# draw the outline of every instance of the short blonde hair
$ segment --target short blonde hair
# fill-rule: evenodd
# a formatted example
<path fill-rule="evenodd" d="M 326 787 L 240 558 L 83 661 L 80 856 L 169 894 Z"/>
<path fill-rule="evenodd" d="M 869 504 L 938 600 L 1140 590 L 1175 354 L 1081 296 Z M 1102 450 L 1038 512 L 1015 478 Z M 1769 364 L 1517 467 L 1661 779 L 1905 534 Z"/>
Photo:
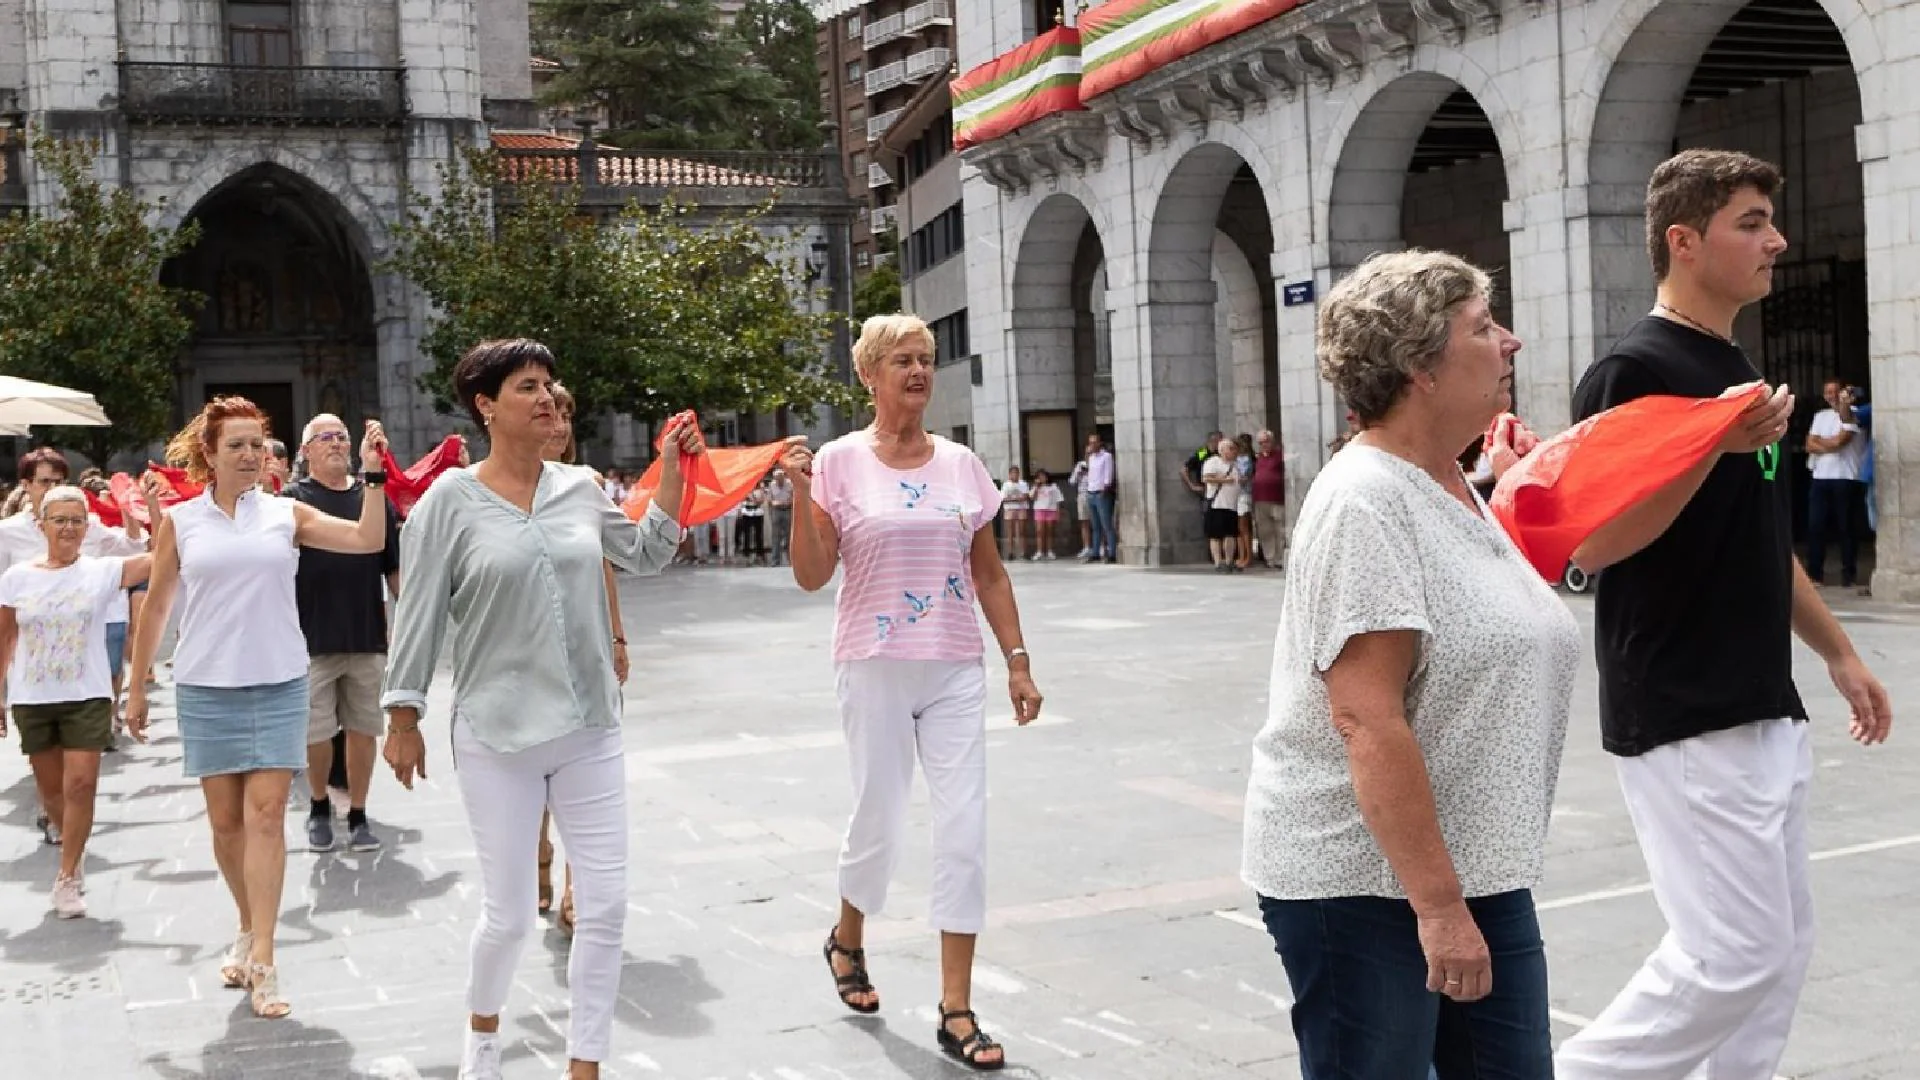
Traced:
<path fill-rule="evenodd" d="M 1415 249 L 1372 255 L 1331 289 L 1318 316 L 1316 338 L 1319 373 L 1336 391 L 1363 427 L 1381 420 L 1395 404 L 1415 374 L 1431 370 L 1447 347 L 1453 317 L 1464 303 L 1490 297 L 1493 287 L 1488 273 L 1449 253 Z"/>
<path fill-rule="evenodd" d="M 90 504 L 83 489 L 77 486 L 63 484 L 50 489 L 41 501 L 41 516 L 45 516 L 49 507 L 56 503 L 69 502 L 79 504 L 83 510 L 90 512 Z"/>
<path fill-rule="evenodd" d="M 904 342 L 911 338 L 918 338 L 930 353 L 937 351 L 937 345 L 933 334 L 926 322 L 917 316 L 905 313 L 872 316 L 863 323 L 860 335 L 852 350 L 855 369 L 862 378 L 870 377 L 882 361 Z"/>

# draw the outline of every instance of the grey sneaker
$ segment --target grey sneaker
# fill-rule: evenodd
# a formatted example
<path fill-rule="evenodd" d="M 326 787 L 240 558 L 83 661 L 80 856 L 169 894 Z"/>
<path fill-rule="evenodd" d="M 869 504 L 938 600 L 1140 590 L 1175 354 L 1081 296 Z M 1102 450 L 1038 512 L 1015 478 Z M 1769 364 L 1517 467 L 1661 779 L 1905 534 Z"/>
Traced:
<path fill-rule="evenodd" d="M 380 840 L 372 831 L 368 823 L 364 821 L 351 827 L 349 845 L 350 849 L 355 852 L 371 852 L 380 850 L 382 845 Z"/>
<path fill-rule="evenodd" d="M 333 850 L 335 843 L 333 823 L 329 816 L 309 816 L 307 823 L 307 833 L 309 850 L 313 852 L 327 852 Z"/>

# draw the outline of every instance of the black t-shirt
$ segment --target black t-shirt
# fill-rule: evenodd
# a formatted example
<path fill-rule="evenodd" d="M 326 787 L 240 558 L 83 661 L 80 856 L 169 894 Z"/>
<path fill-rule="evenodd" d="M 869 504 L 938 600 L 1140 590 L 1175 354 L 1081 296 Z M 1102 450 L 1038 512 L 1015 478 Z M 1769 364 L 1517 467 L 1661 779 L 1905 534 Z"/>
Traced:
<path fill-rule="evenodd" d="M 1788 478 L 1777 466 L 1771 479 L 1757 454 L 1722 455 L 1699 490 L 1661 538 L 1598 576 L 1596 603 L 1596 634 L 1603 746 L 1615 755 L 1634 756 L 1672 742 L 1761 720 L 1807 717 L 1792 680 L 1791 614 L 1794 573 Z M 1707 398 L 1761 377 L 1737 346 L 1665 319 L 1644 317 L 1583 377 L 1573 396 L 1576 420 L 1652 393 Z"/>
<path fill-rule="evenodd" d="M 387 508 L 387 541 L 382 553 L 349 556 L 302 546 L 296 581 L 296 598 L 301 626 L 310 655 L 387 652 L 388 636 L 382 588 L 383 575 L 399 570 L 398 515 L 390 501 Z M 363 496 L 361 481 L 355 480 L 347 491 L 335 491 L 309 477 L 288 486 L 283 494 L 331 515 L 351 521 L 359 519 Z"/>
<path fill-rule="evenodd" d="M 1183 465 L 1184 472 L 1194 485 L 1204 485 L 1203 478 L 1205 460 L 1212 455 L 1208 450 L 1202 448 L 1196 450 Z M 1207 499 L 1203 491 L 1195 493 L 1205 503 Z"/>

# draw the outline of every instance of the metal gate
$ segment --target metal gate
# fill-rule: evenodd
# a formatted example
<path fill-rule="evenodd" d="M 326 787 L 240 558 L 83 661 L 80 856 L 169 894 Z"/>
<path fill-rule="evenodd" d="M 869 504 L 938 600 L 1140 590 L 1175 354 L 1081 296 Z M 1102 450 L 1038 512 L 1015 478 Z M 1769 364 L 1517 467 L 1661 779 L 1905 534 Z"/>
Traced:
<path fill-rule="evenodd" d="M 1822 394 L 1823 383 L 1830 378 L 1871 390 L 1867 342 L 1868 326 L 1865 262 L 1833 258 L 1775 266 L 1771 293 L 1761 304 L 1762 338 L 1755 361 L 1769 384 L 1787 383 L 1796 395 L 1796 410 L 1783 445 L 1793 484 L 1795 531 L 1799 535 L 1804 519 L 1807 473 L 1804 443 L 1814 415 L 1826 407 Z"/>

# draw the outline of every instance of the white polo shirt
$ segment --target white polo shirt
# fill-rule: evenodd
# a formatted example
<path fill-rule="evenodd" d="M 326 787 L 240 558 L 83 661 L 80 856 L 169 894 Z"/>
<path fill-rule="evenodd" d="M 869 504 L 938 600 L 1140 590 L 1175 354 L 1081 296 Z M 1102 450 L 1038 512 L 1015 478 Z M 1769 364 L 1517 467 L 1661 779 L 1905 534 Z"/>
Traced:
<path fill-rule="evenodd" d="M 295 542 L 295 500 L 280 498 L 250 488 L 240 496 L 231 519 L 213 502 L 211 486 L 204 494 L 175 506 L 167 513 L 173 524 L 180 562 L 181 609 L 172 673 L 179 684 L 225 688 L 270 685 L 289 681 L 308 673 L 309 657 L 298 614 L 295 584 L 300 552 Z"/>
<path fill-rule="evenodd" d="M 1810 454 L 1808 464 L 1813 478 L 1819 480 L 1843 480 L 1858 481 L 1866 444 L 1864 436 L 1856 423 L 1843 422 L 1836 411 L 1829 408 L 1816 413 L 1810 428 L 1810 435 L 1826 439 L 1837 437 L 1842 432 L 1853 432 L 1853 437 L 1846 446 L 1834 452 Z"/>

